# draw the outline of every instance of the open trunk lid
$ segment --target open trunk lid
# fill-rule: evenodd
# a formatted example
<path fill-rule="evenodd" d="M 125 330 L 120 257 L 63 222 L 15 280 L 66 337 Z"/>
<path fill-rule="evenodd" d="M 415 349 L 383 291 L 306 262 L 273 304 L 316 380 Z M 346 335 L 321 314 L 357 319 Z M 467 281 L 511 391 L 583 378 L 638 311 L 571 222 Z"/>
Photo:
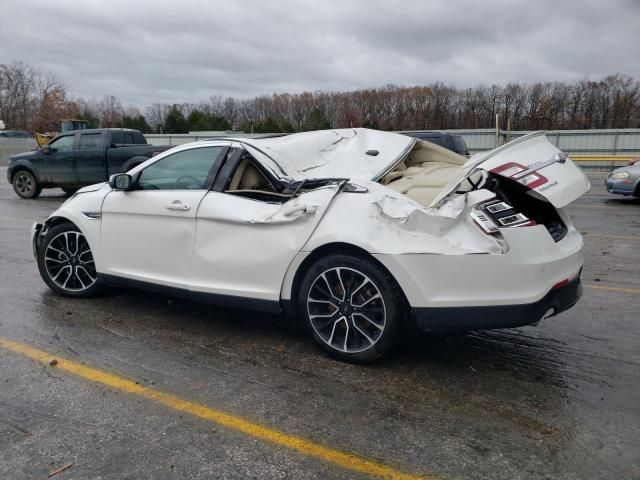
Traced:
<path fill-rule="evenodd" d="M 517 181 L 527 187 L 533 196 L 547 201 L 557 208 L 563 208 L 590 190 L 590 184 L 585 174 L 562 152 L 547 139 L 543 132 L 534 132 L 517 139 L 493 150 L 472 156 L 461 170 L 435 198 L 430 206 L 435 206 L 457 189 L 461 182 L 478 170 L 482 170 Z"/>

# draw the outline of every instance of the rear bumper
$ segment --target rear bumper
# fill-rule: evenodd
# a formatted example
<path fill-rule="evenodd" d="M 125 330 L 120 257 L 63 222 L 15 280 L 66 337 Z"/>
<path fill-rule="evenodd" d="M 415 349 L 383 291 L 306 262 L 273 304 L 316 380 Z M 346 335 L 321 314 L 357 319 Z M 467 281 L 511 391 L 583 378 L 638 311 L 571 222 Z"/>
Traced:
<path fill-rule="evenodd" d="M 530 227 L 506 229 L 502 232 L 509 251 L 503 254 L 472 254 L 454 255 L 418 254 L 374 255 L 396 279 L 412 308 L 449 308 L 473 306 L 530 305 L 542 299 L 555 284 L 577 277 L 584 261 L 582 236 L 566 220 L 569 228 L 564 238 L 555 243 L 543 225 Z"/>
<path fill-rule="evenodd" d="M 570 308 L 575 305 L 582 295 L 582 287 L 579 275 L 565 285 L 551 290 L 538 301 L 529 304 L 486 306 L 475 306 L 436 308 L 416 308 L 412 310 L 414 322 L 419 329 L 430 332 L 446 332 L 506 328 L 517 327 L 531 324 L 555 315 Z"/>

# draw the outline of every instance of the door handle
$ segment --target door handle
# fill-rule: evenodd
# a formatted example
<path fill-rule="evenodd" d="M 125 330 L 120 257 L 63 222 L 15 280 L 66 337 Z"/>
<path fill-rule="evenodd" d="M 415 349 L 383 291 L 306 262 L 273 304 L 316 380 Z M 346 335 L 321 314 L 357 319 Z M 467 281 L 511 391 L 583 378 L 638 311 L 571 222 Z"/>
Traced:
<path fill-rule="evenodd" d="M 165 205 L 165 208 L 169 210 L 180 211 L 187 211 L 190 209 L 190 205 L 184 204 L 179 200 L 175 200 L 169 204 Z"/>

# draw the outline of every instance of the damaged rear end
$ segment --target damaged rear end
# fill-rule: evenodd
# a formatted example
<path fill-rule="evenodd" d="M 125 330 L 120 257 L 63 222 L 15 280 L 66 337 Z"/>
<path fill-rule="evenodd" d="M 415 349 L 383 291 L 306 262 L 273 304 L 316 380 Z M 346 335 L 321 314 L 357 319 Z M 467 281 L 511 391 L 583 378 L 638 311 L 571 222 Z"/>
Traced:
<path fill-rule="evenodd" d="M 562 209 L 588 191 L 590 187 L 588 179 L 576 165 L 562 152 L 549 142 L 541 131 L 524 137 L 469 162 L 461 172 L 462 179 L 456 178 L 433 201 L 434 205 L 442 204 L 462 188 L 482 188 L 495 193 L 495 198 L 477 206 L 472 214 L 475 221 L 488 233 L 498 233 L 500 229 L 543 225 L 556 243 L 566 236 L 570 223 L 568 218 L 563 218 Z"/>
<path fill-rule="evenodd" d="M 450 245 L 460 246 L 459 255 L 423 255 L 409 252 L 405 255 L 379 255 L 380 259 L 398 278 L 408 298 L 419 326 L 426 330 L 438 331 L 500 328 L 526 325 L 557 314 L 575 304 L 581 296 L 580 275 L 583 261 L 582 238 L 573 226 L 564 208 L 590 189 L 586 175 L 540 133 L 534 133 L 487 153 L 475 156 L 457 169 L 444 163 L 437 168 L 424 161 L 420 166 L 424 171 L 432 170 L 442 178 L 445 171 L 449 177 L 447 184 L 434 195 L 427 192 L 428 178 L 417 179 L 421 174 L 416 168 L 412 176 L 400 175 L 401 185 L 394 185 L 394 179 L 381 179 L 388 187 L 411 198 L 421 205 L 403 209 L 383 197 L 377 200 L 382 213 L 405 222 L 405 228 L 421 230 L 420 223 L 447 225 L 439 230 Z M 407 170 L 418 166 L 409 159 Z M 437 188 L 437 178 L 430 182 Z"/>
<path fill-rule="evenodd" d="M 293 197 L 319 187 L 328 181 L 337 182 L 325 209 L 289 268 L 280 298 L 290 299 L 295 271 L 307 256 L 329 245 L 333 248 L 354 247 L 376 258 L 396 280 L 408 303 L 418 326 L 429 331 L 466 330 L 512 327 L 534 323 L 571 307 L 581 296 L 580 275 L 583 262 L 583 242 L 563 208 L 589 190 L 590 185 L 584 174 L 541 133 L 527 135 L 501 147 L 468 159 L 434 144 L 392 133 L 361 129 L 310 132 L 272 139 L 243 141 L 256 147 L 255 156 L 264 155 L 286 175 Z"/>

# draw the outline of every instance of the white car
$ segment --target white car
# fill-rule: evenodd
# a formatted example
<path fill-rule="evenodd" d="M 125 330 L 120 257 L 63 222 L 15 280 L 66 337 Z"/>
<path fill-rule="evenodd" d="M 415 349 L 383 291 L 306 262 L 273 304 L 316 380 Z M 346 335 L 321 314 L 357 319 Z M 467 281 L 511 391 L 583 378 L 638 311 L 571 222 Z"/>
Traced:
<path fill-rule="evenodd" d="M 82 188 L 43 223 L 33 226 L 33 245 L 41 275 L 52 291 L 71 297 L 89 297 L 107 285 L 134 286 L 242 308 L 291 313 L 307 324 L 318 345 L 337 358 L 355 362 L 370 362 L 389 350 L 402 323 L 412 322 L 425 331 L 476 330 L 519 326 L 533 323 L 573 306 L 581 295 L 580 274 L 583 262 L 583 242 L 563 208 L 591 188 L 585 175 L 541 133 L 530 134 L 494 150 L 467 158 L 428 142 L 398 134 L 358 128 L 309 132 L 262 139 L 234 138 L 195 142 L 170 149 L 126 173 L 113 175 L 108 183 Z"/>

